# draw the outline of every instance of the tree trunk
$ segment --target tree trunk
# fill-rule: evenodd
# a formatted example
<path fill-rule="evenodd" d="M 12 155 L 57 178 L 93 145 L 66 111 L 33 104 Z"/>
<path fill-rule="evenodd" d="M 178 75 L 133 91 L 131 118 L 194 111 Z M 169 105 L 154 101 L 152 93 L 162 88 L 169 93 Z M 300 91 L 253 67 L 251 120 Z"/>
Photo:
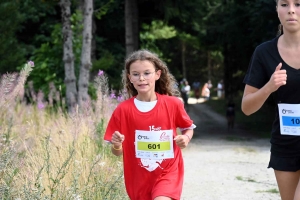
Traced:
<path fill-rule="evenodd" d="M 211 53 L 208 49 L 207 54 L 207 60 L 208 74 L 208 80 L 211 80 L 212 64 L 211 66 Z"/>
<path fill-rule="evenodd" d="M 225 98 L 228 98 L 231 94 L 231 90 L 230 75 L 231 77 L 230 71 L 230 67 L 229 54 L 228 47 L 229 49 L 227 42 L 224 45 L 224 53 L 223 51 L 224 57 L 224 83 L 225 89 L 224 87 L 225 94 Z"/>
<path fill-rule="evenodd" d="M 91 49 L 91 61 L 96 60 L 96 42 L 95 37 L 92 38 Z M 84 13 L 84 4 L 85 0 L 78 0 L 78 10 L 82 13 Z M 96 21 L 95 23 L 95 19 L 96 18 L 92 17 L 92 35 L 95 35 L 96 34 L 97 26 Z M 81 23 L 83 24 L 83 19 Z"/>
<path fill-rule="evenodd" d="M 184 41 L 182 41 L 182 50 L 181 48 L 182 52 L 182 60 L 181 58 L 182 62 L 182 68 L 183 78 L 187 78 L 186 69 L 186 61 L 185 63 L 186 57 L 185 55 L 186 51 L 186 45 Z"/>
<path fill-rule="evenodd" d="M 91 65 L 91 53 L 92 31 L 92 27 L 93 5 L 93 0 L 85 0 L 84 2 L 83 29 L 82 49 L 81 54 L 81 62 L 79 80 L 78 85 L 79 89 L 78 98 L 78 103 L 81 108 L 83 104 L 83 103 L 90 100 L 88 93 L 89 77 Z"/>
<path fill-rule="evenodd" d="M 125 35 L 126 51 L 126 55 L 128 55 L 134 51 L 138 50 L 139 46 L 139 36 L 138 17 L 138 10 L 137 1 L 135 0 L 125 0 Z"/>
<path fill-rule="evenodd" d="M 96 60 L 96 41 L 95 37 L 92 38 L 91 51 L 91 59 L 92 61 Z M 92 17 L 92 35 L 96 35 L 97 27 L 97 25 L 95 21 L 95 18 Z"/>
<path fill-rule="evenodd" d="M 61 0 L 60 2 L 62 17 L 62 30 L 64 46 L 63 47 L 63 57 L 65 73 L 66 96 L 66 100 L 68 111 L 71 112 L 75 111 L 75 107 L 77 103 L 76 99 L 77 95 L 76 78 L 74 71 L 74 62 L 73 45 L 72 43 L 73 35 L 71 27 L 71 23 L 70 19 L 71 15 L 71 4 L 70 0 Z"/>

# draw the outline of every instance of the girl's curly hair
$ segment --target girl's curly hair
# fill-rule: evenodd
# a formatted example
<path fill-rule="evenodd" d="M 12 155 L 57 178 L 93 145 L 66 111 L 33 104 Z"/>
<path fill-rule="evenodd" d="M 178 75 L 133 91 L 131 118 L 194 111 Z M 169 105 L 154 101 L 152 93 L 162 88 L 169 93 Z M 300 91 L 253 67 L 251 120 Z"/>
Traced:
<path fill-rule="evenodd" d="M 147 60 L 151 62 L 155 67 L 155 71 L 161 70 L 161 74 L 160 78 L 156 81 L 155 86 L 155 92 L 171 96 L 175 96 L 179 97 L 180 95 L 178 84 L 176 80 L 172 74 L 170 73 L 168 68 L 166 64 L 160 59 L 159 59 L 158 55 L 148 50 L 140 50 L 136 51 L 129 55 L 125 61 L 125 68 L 122 73 L 122 81 L 124 88 L 124 89 L 127 93 L 128 96 L 125 98 L 127 99 L 137 95 L 138 94 L 137 90 L 136 90 L 128 77 L 130 73 L 130 68 L 131 64 L 138 60 L 143 61 Z"/>

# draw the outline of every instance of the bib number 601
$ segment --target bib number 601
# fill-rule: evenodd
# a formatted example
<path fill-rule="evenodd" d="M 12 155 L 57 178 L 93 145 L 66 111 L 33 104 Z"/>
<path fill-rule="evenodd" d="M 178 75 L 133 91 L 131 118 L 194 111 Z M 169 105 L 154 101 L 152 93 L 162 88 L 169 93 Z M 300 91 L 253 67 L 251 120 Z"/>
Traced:
<path fill-rule="evenodd" d="M 148 144 L 148 149 L 160 149 L 160 144 Z"/>

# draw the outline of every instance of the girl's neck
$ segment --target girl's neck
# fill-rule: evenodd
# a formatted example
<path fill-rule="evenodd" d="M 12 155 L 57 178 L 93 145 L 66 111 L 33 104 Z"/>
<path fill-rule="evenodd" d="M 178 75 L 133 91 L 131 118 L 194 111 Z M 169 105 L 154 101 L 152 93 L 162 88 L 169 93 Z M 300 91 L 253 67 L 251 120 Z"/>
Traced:
<path fill-rule="evenodd" d="M 284 34 L 283 34 L 281 38 L 283 47 L 288 48 L 300 48 L 300 33 L 290 34 L 292 33 L 286 33 Z"/>
<path fill-rule="evenodd" d="M 136 99 L 140 101 L 147 102 L 156 101 L 157 99 L 156 93 L 154 92 L 155 93 L 147 94 L 138 94 L 136 97 Z"/>

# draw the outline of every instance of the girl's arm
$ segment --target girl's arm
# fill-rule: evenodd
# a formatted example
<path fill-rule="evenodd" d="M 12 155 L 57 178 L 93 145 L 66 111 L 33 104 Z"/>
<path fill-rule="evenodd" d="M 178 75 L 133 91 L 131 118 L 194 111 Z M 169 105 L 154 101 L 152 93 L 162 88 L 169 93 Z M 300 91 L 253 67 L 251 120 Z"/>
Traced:
<path fill-rule="evenodd" d="M 112 153 L 117 156 L 119 156 L 123 154 L 123 150 L 122 145 L 117 146 L 117 145 L 112 144 L 111 149 Z"/>
<path fill-rule="evenodd" d="M 185 137 L 188 137 L 189 141 L 192 139 L 194 132 L 194 130 L 192 129 L 187 129 L 183 131 L 182 130 L 182 135 L 185 135 Z"/>
<path fill-rule="evenodd" d="M 256 88 L 248 85 L 246 85 L 244 90 L 244 94 L 242 100 L 242 110 L 244 114 L 248 116 L 254 113 L 260 109 L 271 93 L 266 86 L 266 84 L 263 88 L 259 89 Z"/>
<path fill-rule="evenodd" d="M 193 135 L 194 131 L 193 129 L 186 129 L 182 131 L 182 135 L 177 135 L 174 139 L 177 145 L 182 149 L 184 149 L 186 146 L 187 148 L 187 146 L 191 139 Z"/>
<path fill-rule="evenodd" d="M 281 86 L 286 84 L 287 77 L 286 72 L 286 70 L 281 70 L 282 65 L 280 62 L 279 64 L 276 68 L 270 79 L 263 87 L 259 89 L 248 85 L 245 86 L 244 93 L 242 100 L 242 110 L 246 115 L 250 115 L 254 113 L 260 109 L 268 97 Z"/>
<path fill-rule="evenodd" d="M 111 150 L 114 155 L 119 156 L 123 154 L 123 149 L 122 144 L 125 139 L 125 136 L 124 135 L 117 131 L 115 131 L 112 136 L 111 143 L 112 143 Z"/>

